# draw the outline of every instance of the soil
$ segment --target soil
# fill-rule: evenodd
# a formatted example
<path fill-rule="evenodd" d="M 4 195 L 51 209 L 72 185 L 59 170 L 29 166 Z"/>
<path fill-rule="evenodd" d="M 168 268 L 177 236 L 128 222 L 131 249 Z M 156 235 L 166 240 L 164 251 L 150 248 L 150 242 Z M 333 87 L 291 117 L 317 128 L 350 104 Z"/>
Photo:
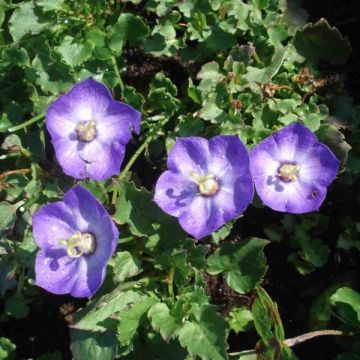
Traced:
<path fill-rule="evenodd" d="M 265 251 L 269 267 L 263 286 L 277 303 L 282 319 L 287 337 L 293 337 L 309 331 L 309 311 L 314 298 L 337 281 L 350 281 L 355 288 L 359 286 L 357 275 L 359 271 L 360 258 L 337 250 L 333 252 L 327 264 L 309 275 L 303 276 L 296 272 L 291 264 L 286 261 L 291 250 L 285 242 L 266 247 Z M 17 351 L 19 359 L 35 358 L 46 352 L 60 351 L 64 360 L 72 359 L 69 347 L 70 342 L 66 320 L 68 313 L 82 305 L 83 301 L 76 301 L 68 296 L 56 296 L 42 291 L 31 304 L 30 314 L 26 319 L 6 322 L 6 327 L 1 325 L 0 336 L 8 337 L 18 345 Z M 303 6 L 309 13 L 309 21 L 315 22 L 322 17 L 326 18 L 331 25 L 338 27 L 342 34 L 348 36 L 353 46 L 353 52 L 347 64 L 339 69 L 345 76 L 346 88 L 356 103 L 360 103 L 360 41 L 357 33 L 360 25 L 360 7 L 357 0 L 302 0 Z M 137 64 L 148 64 L 145 70 L 137 74 L 129 74 L 125 82 L 142 89 L 153 74 L 161 69 L 179 86 L 185 71 L 176 60 L 145 58 L 140 58 L 137 54 L 129 52 L 127 56 Z M 264 237 L 263 228 L 259 226 L 259 218 L 264 227 L 267 223 L 280 223 L 281 215 L 266 209 L 257 209 L 250 207 L 247 211 L 247 216 L 242 219 L 233 231 L 232 236 L 237 237 L 255 236 Z M 297 346 L 294 351 L 300 360 L 332 360 L 334 355 L 344 351 L 333 337 L 322 337 Z M 244 306 L 251 304 L 251 297 L 240 296 L 228 288 L 221 277 L 209 277 L 209 288 L 213 302 L 218 304 L 222 313 L 227 313 L 230 306 Z M 350 192 L 339 198 L 333 190 L 324 212 L 335 220 L 331 223 L 329 244 L 334 246 L 338 235 L 342 230 L 338 211 L 343 211 L 345 206 L 348 213 L 358 213 Z M 254 331 L 238 335 L 231 332 L 229 339 L 229 345 L 232 352 L 253 348 L 258 339 Z M 148 171 L 152 173 L 151 168 L 145 160 L 140 158 L 134 169 L 140 172 Z M 337 327 L 336 320 L 332 325 Z"/>

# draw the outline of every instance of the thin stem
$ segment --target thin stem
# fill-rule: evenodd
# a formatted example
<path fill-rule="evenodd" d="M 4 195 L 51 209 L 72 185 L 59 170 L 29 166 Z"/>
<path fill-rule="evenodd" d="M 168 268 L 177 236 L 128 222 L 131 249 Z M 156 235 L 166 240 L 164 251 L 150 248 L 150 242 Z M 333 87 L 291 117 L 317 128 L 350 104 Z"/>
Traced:
<path fill-rule="evenodd" d="M 151 141 L 152 140 L 152 136 L 149 136 L 137 150 L 128 162 L 127 164 L 121 173 L 119 177 L 119 180 L 123 180 L 130 169 L 134 163 L 144 150 Z"/>
<path fill-rule="evenodd" d="M 292 347 L 297 345 L 301 343 L 312 339 L 316 337 L 333 335 L 338 336 L 345 335 L 345 333 L 341 331 L 337 330 L 317 330 L 319 331 L 315 331 L 303 334 L 293 338 L 287 339 L 283 341 L 283 345 L 284 345 L 291 348 Z M 254 355 L 258 352 L 254 349 L 250 349 L 252 350 L 247 350 L 238 352 L 228 353 L 229 356 L 248 355 Z"/>
<path fill-rule="evenodd" d="M 44 118 L 45 114 L 40 114 L 26 121 L 21 124 L 15 126 L 8 129 L 9 132 L 14 132 L 27 127 L 36 122 Z"/>
<path fill-rule="evenodd" d="M 167 283 L 169 297 L 174 298 L 174 289 L 173 284 L 175 268 L 172 267 L 169 271 L 168 275 L 166 279 L 166 283 Z"/>
<path fill-rule="evenodd" d="M 1 180 L 8 176 L 16 174 L 27 174 L 31 172 L 31 169 L 27 169 L 22 169 L 12 170 L 5 172 L 1 174 L 0 175 L 0 180 Z"/>
<path fill-rule="evenodd" d="M 131 158 L 121 173 L 118 179 L 120 180 L 120 181 L 124 179 L 126 175 L 129 171 L 131 167 L 137 159 L 145 149 L 148 144 L 152 139 L 152 136 L 149 136 L 144 142 L 137 150 Z M 118 188 L 119 187 L 115 186 L 112 195 L 111 203 L 114 205 L 116 204 L 118 193 Z"/>
<path fill-rule="evenodd" d="M 113 55 L 111 58 L 111 59 L 116 76 L 118 77 L 120 89 L 121 89 L 121 93 L 123 94 L 124 90 L 124 84 L 121 77 L 117 64 L 116 59 Z"/>
<path fill-rule="evenodd" d="M 293 338 L 287 339 L 284 342 L 285 346 L 292 347 L 298 344 L 314 338 L 316 337 L 323 336 L 335 335 L 336 336 L 344 335 L 345 334 L 341 331 L 337 330 L 317 330 L 319 331 L 315 331 L 298 336 Z"/>

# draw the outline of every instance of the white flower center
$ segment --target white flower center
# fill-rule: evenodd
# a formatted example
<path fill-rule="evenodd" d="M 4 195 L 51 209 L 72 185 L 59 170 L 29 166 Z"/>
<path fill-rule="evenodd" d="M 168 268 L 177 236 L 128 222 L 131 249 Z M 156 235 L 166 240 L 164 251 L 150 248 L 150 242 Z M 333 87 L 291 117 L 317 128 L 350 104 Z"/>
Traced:
<path fill-rule="evenodd" d="M 60 244 L 66 246 L 68 256 L 73 257 L 71 258 L 76 258 L 94 253 L 96 246 L 96 238 L 94 234 L 90 233 L 82 233 L 78 231 L 76 233 L 66 240 L 60 240 Z"/>
<path fill-rule="evenodd" d="M 290 182 L 296 182 L 297 180 L 297 176 L 300 169 L 300 166 L 295 164 L 290 163 L 286 163 L 282 165 L 278 170 L 277 176 L 281 178 L 283 181 Z"/>
<path fill-rule="evenodd" d="M 215 175 L 210 173 L 204 176 L 201 176 L 193 172 L 189 174 L 195 179 L 195 180 L 198 185 L 200 194 L 204 196 L 211 196 L 215 194 L 216 194 L 220 187 L 218 180 L 215 177 Z"/>
<path fill-rule="evenodd" d="M 96 134 L 96 123 L 93 119 L 89 121 L 80 122 L 76 127 L 76 130 L 78 138 L 81 141 L 87 142 L 91 142 L 94 138 Z"/>

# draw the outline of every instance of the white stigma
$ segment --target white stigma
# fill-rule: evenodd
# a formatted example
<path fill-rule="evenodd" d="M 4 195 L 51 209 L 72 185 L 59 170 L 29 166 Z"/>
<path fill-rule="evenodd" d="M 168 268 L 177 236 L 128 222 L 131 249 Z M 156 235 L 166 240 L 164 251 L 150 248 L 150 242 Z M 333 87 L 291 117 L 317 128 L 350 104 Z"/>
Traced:
<path fill-rule="evenodd" d="M 204 176 L 201 176 L 197 174 L 192 172 L 190 175 L 193 177 L 198 185 L 200 194 L 204 196 L 210 196 L 215 195 L 218 191 L 220 187 L 218 180 L 215 177 L 215 175 L 210 173 Z"/>
<path fill-rule="evenodd" d="M 277 175 L 279 177 L 283 180 L 287 182 L 296 182 L 297 180 L 298 171 L 300 170 L 300 166 L 298 165 L 293 164 L 289 163 L 284 163 L 279 169 Z"/>
<path fill-rule="evenodd" d="M 71 258 L 76 258 L 94 253 L 96 246 L 96 239 L 93 233 L 82 233 L 78 231 L 76 233 L 66 240 L 60 240 L 60 244 L 66 246 L 68 256 L 73 257 Z"/>
<path fill-rule="evenodd" d="M 91 142 L 94 138 L 96 134 L 96 123 L 93 119 L 89 121 L 85 121 L 78 124 L 77 123 L 76 129 L 77 135 L 79 140 L 82 141 L 87 142 Z"/>

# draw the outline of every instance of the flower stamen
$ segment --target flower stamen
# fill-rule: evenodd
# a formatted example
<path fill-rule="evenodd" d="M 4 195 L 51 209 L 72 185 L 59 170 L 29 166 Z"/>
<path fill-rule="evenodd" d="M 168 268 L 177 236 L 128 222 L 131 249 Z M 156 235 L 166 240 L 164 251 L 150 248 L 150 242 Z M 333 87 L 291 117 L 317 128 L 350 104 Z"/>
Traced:
<path fill-rule="evenodd" d="M 96 123 L 93 119 L 89 121 L 80 122 L 76 127 L 76 130 L 79 141 L 90 142 L 93 140 L 96 134 Z"/>
<path fill-rule="evenodd" d="M 96 246 L 96 238 L 94 234 L 85 232 L 86 233 L 82 233 L 78 230 L 76 233 L 66 240 L 60 240 L 60 244 L 66 246 L 67 255 L 73 258 L 78 258 L 84 255 L 89 255 L 95 252 Z"/>
<path fill-rule="evenodd" d="M 286 163 L 282 165 L 278 170 L 277 176 L 281 178 L 283 181 L 288 182 L 296 182 L 297 180 L 298 171 L 300 170 L 300 166 L 295 164 L 287 163 Z"/>
<path fill-rule="evenodd" d="M 200 176 L 194 172 L 190 172 L 190 176 L 194 178 L 195 182 L 198 184 L 200 195 L 207 196 L 211 196 L 216 194 L 220 187 L 219 183 L 214 174 L 210 173 L 204 176 Z"/>

